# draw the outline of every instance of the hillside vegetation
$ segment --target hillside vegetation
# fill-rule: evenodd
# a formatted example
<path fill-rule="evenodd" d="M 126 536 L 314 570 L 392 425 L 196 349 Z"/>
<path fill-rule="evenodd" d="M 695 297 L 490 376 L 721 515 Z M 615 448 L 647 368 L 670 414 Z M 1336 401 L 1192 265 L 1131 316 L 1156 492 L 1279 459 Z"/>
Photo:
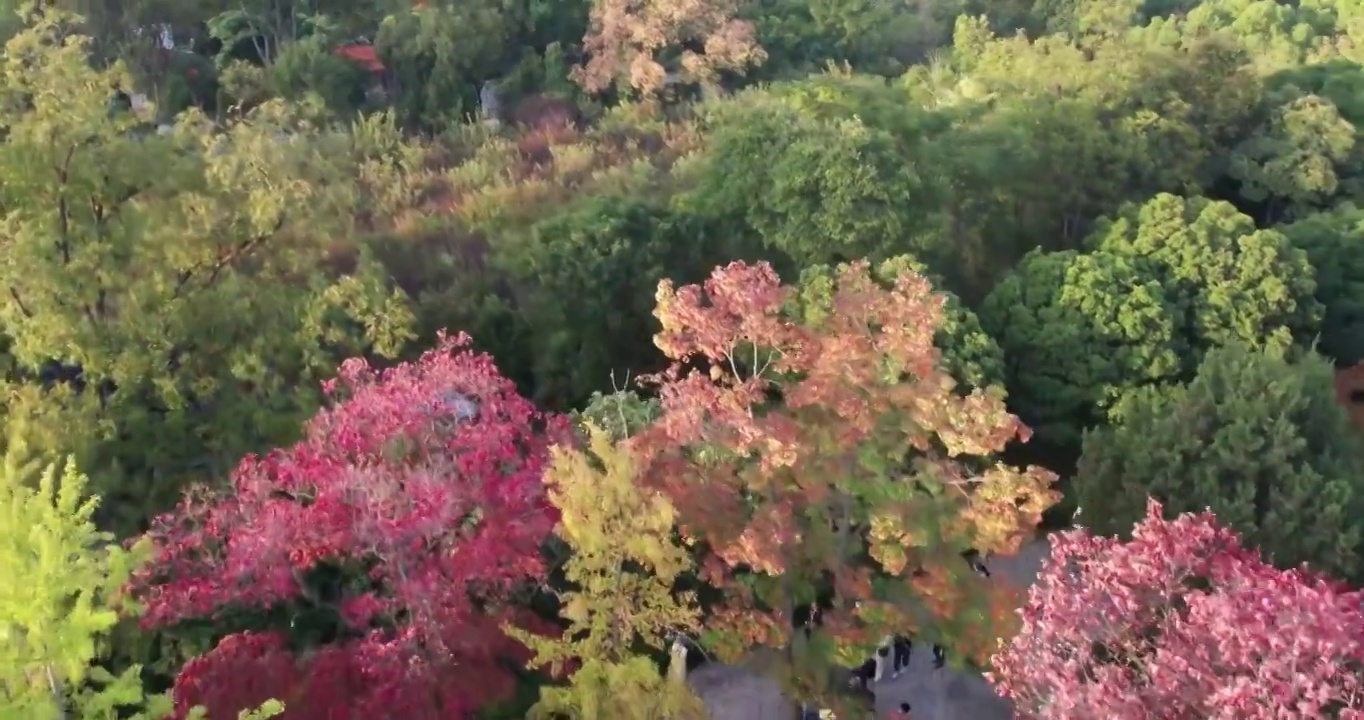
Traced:
<path fill-rule="evenodd" d="M 731 663 L 778 685 L 787 698 L 856 719 L 869 713 L 848 677 L 889 633 L 944 650 L 953 667 L 982 672 L 1024 719 L 1364 718 L 1364 452 L 1344 371 L 1364 361 L 1364 3 L 1357 0 L 940 0 L 546 0 L 50 2 L 13 5 L 0 24 L 0 455 L 0 718 L 650 719 L 706 717 L 720 700 L 689 690 L 668 648 L 692 648 L 689 663 Z M 1031 589 L 972 571 L 1050 532 L 1053 552 Z"/>

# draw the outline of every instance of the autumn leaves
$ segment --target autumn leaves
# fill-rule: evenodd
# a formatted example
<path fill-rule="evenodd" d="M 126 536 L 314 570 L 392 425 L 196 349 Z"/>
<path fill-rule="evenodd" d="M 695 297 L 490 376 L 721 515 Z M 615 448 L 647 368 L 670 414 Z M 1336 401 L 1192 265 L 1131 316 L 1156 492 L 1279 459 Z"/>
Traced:
<path fill-rule="evenodd" d="M 852 665 L 888 633 L 923 632 L 983 665 L 1011 624 L 1018 596 L 979 582 L 961 557 L 968 548 L 1007 553 L 1032 536 L 1043 510 L 1056 500 L 1051 474 L 1037 468 L 1015 469 L 988 459 L 1027 432 L 996 395 L 979 389 L 963 393 L 943 370 L 934 340 L 944 303 L 923 277 L 908 271 L 883 284 L 872 277 L 865 262 L 838 267 L 824 312 L 792 318 L 794 294 L 766 264 L 735 263 L 716 269 L 702 286 L 660 284 L 656 315 L 663 329 L 654 339 L 674 365 L 647 380 L 660 397 L 659 417 L 614 448 L 598 430 L 590 431 L 591 463 L 576 451 L 559 450 L 548 474 L 551 500 L 564 511 L 559 535 L 576 548 L 569 575 L 616 554 L 566 597 L 566 617 L 575 628 L 594 627 L 591 617 L 657 645 L 664 622 L 692 624 L 691 596 L 671 595 L 668 580 L 682 576 L 684 557 L 720 596 L 705 607 L 706 638 L 725 660 L 761 645 L 782 651 L 789 664 L 781 673 L 794 693 L 834 694 L 823 681 L 831 664 Z M 795 643 L 794 610 L 820 597 L 826 606 L 814 640 Z M 606 567 L 631 580 L 606 592 Z M 572 653 L 588 663 L 595 651 L 578 643 Z M 664 531 L 674 513 L 680 536 L 677 542 Z M 586 501 L 584 483 L 599 488 Z"/>
<path fill-rule="evenodd" d="M 765 264 L 735 263 L 716 269 L 702 286 L 658 287 L 656 343 L 674 364 L 645 380 L 658 405 L 630 418 L 620 408 L 614 434 L 587 423 L 585 444 L 571 439 L 564 417 L 540 414 L 464 337 L 448 338 L 418 361 L 380 372 L 357 360 L 344 365 L 330 392 L 336 402 L 313 419 L 300 443 L 239 466 L 230 494 L 189 501 L 153 526 L 159 556 L 134 585 L 151 625 L 178 642 L 203 642 L 196 629 L 210 622 L 227 636 L 180 672 L 175 691 L 179 708 L 203 705 L 216 717 L 284 697 L 291 717 L 311 718 L 363 708 L 408 716 L 443 720 L 509 696 L 515 687 L 511 661 L 549 671 L 556 684 L 540 690 L 539 716 L 650 718 L 697 716 L 696 698 L 658 671 L 665 638 L 678 631 L 697 637 L 712 657 L 731 661 L 763 647 L 779 661 L 768 670 L 791 697 L 836 709 L 842 700 L 834 668 L 856 665 L 886 634 L 914 634 L 982 666 L 1011 628 L 1018 599 L 996 583 L 979 583 L 963 552 L 1008 553 L 1032 535 L 1043 510 L 1056 500 L 1050 473 L 998 464 L 992 457 L 1027 433 L 994 390 L 960 388 L 944 369 L 936 342 L 945 302 L 915 271 L 875 279 L 864 262 L 834 268 L 815 313 Z M 796 609 L 818 603 L 822 609 L 809 634 L 794 629 Z"/>

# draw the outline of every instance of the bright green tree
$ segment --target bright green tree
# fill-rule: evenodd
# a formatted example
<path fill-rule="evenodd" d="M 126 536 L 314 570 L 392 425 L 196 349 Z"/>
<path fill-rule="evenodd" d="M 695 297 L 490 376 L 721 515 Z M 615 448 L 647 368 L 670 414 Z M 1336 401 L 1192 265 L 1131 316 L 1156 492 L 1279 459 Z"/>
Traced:
<path fill-rule="evenodd" d="M 1102 220 L 1086 242 L 1096 250 L 1126 257 L 1160 283 L 1180 318 L 1179 326 L 1196 351 L 1236 341 L 1256 346 L 1285 348 L 1294 342 L 1310 341 L 1320 326 L 1322 309 L 1313 296 L 1315 289 L 1314 271 L 1306 255 L 1278 231 L 1258 229 L 1252 219 L 1227 202 L 1160 194 L 1143 204 L 1124 206 L 1113 220 Z"/>
<path fill-rule="evenodd" d="M 115 675 L 97 664 L 107 646 L 106 640 L 125 608 L 119 590 L 151 550 L 144 542 L 125 550 L 108 534 L 97 530 L 92 519 L 100 499 L 87 495 L 88 482 L 71 461 L 43 468 L 28 458 L 24 443 L 12 437 L 0 473 L 0 577 L 0 645 L 0 718 L 109 720 L 131 717 L 141 720 L 158 720 L 171 710 L 169 697 L 145 695 L 137 665 Z M 120 713 L 136 707 L 134 716 Z"/>
<path fill-rule="evenodd" d="M 700 618 L 693 598 L 673 592 L 674 581 L 693 567 L 690 555 L 672 539 L 677 514 L 667 497 L 636 484 L 635 460 L 627 446 L 615 445 L 604 430 L 588 424 L 589 443 L 585 450 L 557 447 L 545 478 L 551 501 L 562 514 L 555 534 L 574 551 L 563 572 L 571 588 L 560 594 L 561 613 L 568 625 L 561 638 L 544 638 L 509 626 L 506 630 L 536 652 L 532 667 L 550 666 L 556 675 L 573 666 L 568 686 L 544 688 L 530 717 L 549 718 L 648 720 L 704 716 L 698 700 L 683 686 L 665 679 L 651 658 L 638 652 L 640 645 L 661 649 L 670 632 L 696 630 Z"/>
<path fill-rule="evenodd" d="M 1357 164 L 1356 129 L 1329 99 L 1291 89 L 1286 99 L 1268 111 L 1265 118 L 1245 138 L 1230 149 L 1227 175 L 1239 184 L 1241 196 L 1261 208 L 1263 222 L 1300 218 L 1325 205 L 1343 191 L 1351 190 L 1351 164 Z"/>
<path fill-rule="evenodd" d="M 1209 509 L 1281 568 L 1307 562 L 1318 569 L 1348 579 L 1360 578 L 1359 549 L 1364 533 L 1364 469 L 1358 461 L 1357 439 L 1336 401 L 1330 364 L 1309 352 L 1294 362 L 1273 351 L 1248 348 L 1238 344 L 1210 351 L 1190 384 L 1165 388 L 1147 388 L 1126 398 L 1114 411 L 1115 425 L 1086 434 L 1075 485 L 1084 523 L 1102 534 L 1125 533 L 1144 515 L 1147 496 L 1158 499 L 1170 515 Z"/>
<path fill-rule="evenodd" d="M 173 702 L 168 695 L 147 693 L 142 682 L 142 666 L 132 664 L 114 675 L 103 663 L 110 650 L 111 635 L 120 618 L 138 613 L 139 608 L 121 591 L 134 572 L 149 559 L 152 547 L 145 540 L 126 547 L 95 526 L 94 515 L 101 498 L 88 494 L 88 480 L 68 457 L 64 464 L 43 465 L 30 457 L 22 437 L 12 429 L 0 470 L 0 574 L 9 580 L 0 587 L 0 718 L 43 720 L 161 720 L 171 714 Z M 265 720 L 284 712 L 282 703 L 271 701 L 254 710 L 241 712 L 239 720 Z M 202 708 L 195 708 L 190 717 L 203 720 Z"/>
<path fill-rule="evenodd" d="M 1073 252 L 1048 253 L 1033 252 L 987 296 L 979 316 L 986 331 L 999 342 L 1004 351 L 1011 408 L 1034 429 L 1039 439 L 1063 448 L 1077 447 L 1084 428 L 1104 421 L 1107 408 L 1133 387 L 1179 378 L 1184 350 L 1172 309 L 1161 286 L 1140 271 L 1126 258 L 1105 253 L 1086 255 Z"/>
<path fill-rule="evenodd" d="M 1188 12 L 1152 23 L 1149 30 L 1140 33 L 1139 37 L 1164 37 L 1168 41 L 1191 44 L 1214 34 L 1233 39 L 1248 51 L 1255 66 L 1263 71 L 1270 71 L 1290 66 L 1301 65 L 1318 53 L 1326 37 L 1334 33 L 1332 13 L 1323 13 L 1325 3 L 1304 2 L 1300 11 L 1299 6 L 1267 0 L 1205 0 L 1193 6 Z"/>
<path fill-rule="evenodd" d="M 1278 231 L 1257 229 L 1253 221 L 1227 202 L 1160 194 L 1141 206 L 1127 205 L 1112 219 L 1101 219 L 1085 242 L 1092 250 L 1086 254 L 1060 253 L 1030 255 L 987 296 L 981 311 L 982 325 L 999 341 L 1007 359 L 1007 382 L 1016 411 L 1047 440 L 1074 447 L 1082 430 L 1105 420 L 1107 410 L 1132 389 L 1161 382 L 1189 380 L 1206 350 L 1234 342 L 1280 350 L 1311 342 L 1320 326 L 1322 308 L 1315 297 L 1314 271 L 1306 255 Z"/>

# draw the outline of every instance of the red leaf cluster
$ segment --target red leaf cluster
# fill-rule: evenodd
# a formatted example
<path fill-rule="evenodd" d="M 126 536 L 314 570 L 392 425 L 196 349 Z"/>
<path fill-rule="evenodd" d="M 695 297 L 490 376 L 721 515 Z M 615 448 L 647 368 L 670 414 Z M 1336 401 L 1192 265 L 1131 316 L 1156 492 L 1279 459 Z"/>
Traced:
<path fill-rule="evenodd" d="M 1281 571 L 1268 565 L 1207 513 L 1163 520 L 1159 504 L 1153 501 L 1130 542 L 1092 536 L 1081 528 L 1053 538 L 1053 551 L 1022 613 L 1023 630 L 995 660 L 991 679 L 1024 718 L 1186 719 L 1364 718 L 1364 597 L 1304 569 Z"/>
<path fill-rule="evenodd" d="M 269 633 L 232 636 L 184 668 L 174 689 L 180 711 L 205 703 L 211 717 L 229 717 L 272 696 L 287 702 L 289 718 L 376 717 L 457 718 L 511 690 L 511 680 L 498 661 L 524 652 L 499 629 L 505 621 L 530 622 L 505 601 L 508 593 L 544 576 L 538 549 L 557 519 L 542 490 L 541 477 L 551 443 L 568 435 L 564 418 L 542 416 L 496 369 L 490 357 L 469 352 L 463 333 L 414 362 L 378 372 L 359 359 L 346 362 L 326 389 L 336 403 L 318 413 L 297 445 L 240 463 L 227 492 L 185 503 L 152 527 L 159 555 L 133 586 L 147 606 L 146 624 L 170 628 L 186 621 L 217 620 L 229 612 L 262 611 L 302 602 L 331 604 L 350 636 L 295 655 L 286 649 L 283 636 Z M 320 562 L 352 573 L 335 598 L 310 597 L 306 577 Z"/>

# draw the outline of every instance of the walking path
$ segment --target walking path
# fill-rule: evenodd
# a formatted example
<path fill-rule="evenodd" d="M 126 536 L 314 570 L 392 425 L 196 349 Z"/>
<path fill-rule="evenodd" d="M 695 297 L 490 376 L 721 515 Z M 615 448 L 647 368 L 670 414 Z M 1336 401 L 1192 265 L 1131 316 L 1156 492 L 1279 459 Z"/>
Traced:
<path fill-rule="evenodd" d="M 1013 713 L 1008 702 L 998 697 L 982 676 L 971 671 L 957 671 L 948 666 L 936 671 L 932 666 L 932 657 L 926 648 L 916 648 L 911 657 L 909 670 L 896 679 L 886 680 L 875 686 L 877 717 L 884 718 L 904 701 L 912 705 L 914 720 L 1010 720 Z M 993 578 L 1023 587 L 1030 586 L 1050 550 L 1047 541 L 1041 539 L 1025 545 L 1015 556 L 992 558 L 988 565 Z"/>

